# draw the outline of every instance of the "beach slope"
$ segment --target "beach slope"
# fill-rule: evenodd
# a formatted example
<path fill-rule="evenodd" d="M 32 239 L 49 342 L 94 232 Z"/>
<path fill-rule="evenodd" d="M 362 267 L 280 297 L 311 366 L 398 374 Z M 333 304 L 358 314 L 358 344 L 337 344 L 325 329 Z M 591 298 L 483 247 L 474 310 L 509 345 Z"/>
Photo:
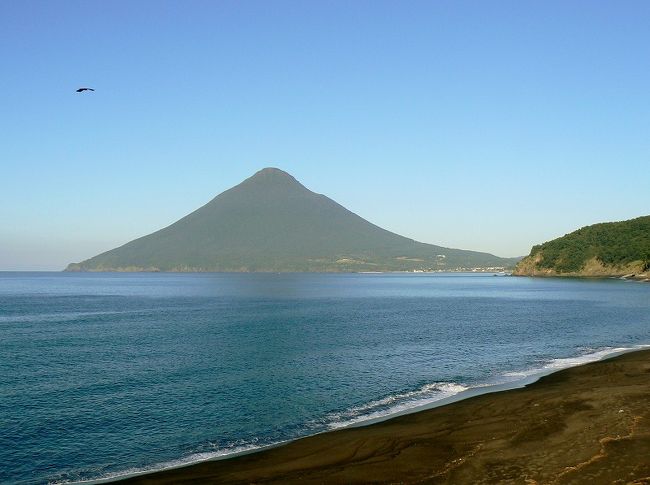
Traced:
<path fill-rule="evenodd" d="M 524 388 L 487 394 L 360 428 L 351 428 L 310 437 L 257 453 L 129 478 L 128 483 L 495 483 L 559 484 L 574 483 L 650 483 L 650 351 L 637 351 L 602 361 L 568 369 L 549 375 Z"/>

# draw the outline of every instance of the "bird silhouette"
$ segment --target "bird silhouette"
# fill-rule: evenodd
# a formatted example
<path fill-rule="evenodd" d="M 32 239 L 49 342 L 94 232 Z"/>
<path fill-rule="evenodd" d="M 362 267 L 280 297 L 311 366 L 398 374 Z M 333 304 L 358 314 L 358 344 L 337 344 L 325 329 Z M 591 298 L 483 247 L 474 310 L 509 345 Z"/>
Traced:
<path fill-rule="evenodd" d="M 78 89 L 77 88 L 76 92 L 79 93 L 86 91 L 96 91 L 92 88 L 86 87 L 82 87 Z"/>

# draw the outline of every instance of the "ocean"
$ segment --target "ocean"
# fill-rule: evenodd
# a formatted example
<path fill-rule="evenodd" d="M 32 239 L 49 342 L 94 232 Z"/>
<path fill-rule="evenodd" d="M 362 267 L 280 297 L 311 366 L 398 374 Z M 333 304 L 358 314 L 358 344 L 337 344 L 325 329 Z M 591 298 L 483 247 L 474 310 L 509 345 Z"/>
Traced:
<path fill-rule="evenodd" d="M 618 280 L 540 279 L 474 274 L 305 274 L 13 273 L 0 273 L 0 482 L 14 484 L 79 482 L 156 470 L 258 448 L 349 425 L 355 425 L 425 406 L 465 391 L 496 385 L 514 385 L 531 375 L 594 360 L 613 352 L 650 345 L 650 284 Z"/>

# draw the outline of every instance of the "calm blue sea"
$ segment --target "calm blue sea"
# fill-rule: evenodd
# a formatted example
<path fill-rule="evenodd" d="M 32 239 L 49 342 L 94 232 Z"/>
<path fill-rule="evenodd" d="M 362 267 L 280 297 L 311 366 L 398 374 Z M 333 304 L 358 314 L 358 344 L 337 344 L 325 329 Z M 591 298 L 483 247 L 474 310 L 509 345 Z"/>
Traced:
<path fill-rule="evenodd" d="M 611 280 L 537 279 L 468 274 L 166 274 L 0 273 L 0 483 L 37 483 L 79 481 L 171 466 L 267 445 L 390 414 L 439 400 L 469 388 L 514 381 L 541 369 L 557 368 L 595 359 L 615 348 L 628 348 L 650 343 L 650 284 Z"/>

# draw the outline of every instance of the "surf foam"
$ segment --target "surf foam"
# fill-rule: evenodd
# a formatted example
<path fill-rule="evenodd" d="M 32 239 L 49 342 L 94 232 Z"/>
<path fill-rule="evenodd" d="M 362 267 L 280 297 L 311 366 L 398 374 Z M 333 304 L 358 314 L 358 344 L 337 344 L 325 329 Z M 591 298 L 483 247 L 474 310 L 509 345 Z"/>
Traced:
<path fill-rule="evenodd" d="M 592 349 L 586 353 L 577 356 L 552 359 L 544 363 L 539 366 L 519 371 L 504 372 L 502 375 L 507 378 L 517 378 L 517 379 L 529 377 L 539 374 L 546 374 L 568 368 L 602 360 L 608 357 L 636 350 L 640 350 L 646 348 L 650 348 L 650 344 L 641 344 L 630 347 L 607 347 L 596 350 Z"/>
<path fill-rule="evenodd" d="M 427 384 L 416 390 L 391 395 L 359 406 L 353 407 L 341 412 L 327 414 L 325 419 L 326 425 L 329 429 L 337 429 L 398 414 L 405 411 L 436 402 L 442 399 L 455 395 L 469 388 L 458 383 L 438 382 L 437 383 Z"/>

